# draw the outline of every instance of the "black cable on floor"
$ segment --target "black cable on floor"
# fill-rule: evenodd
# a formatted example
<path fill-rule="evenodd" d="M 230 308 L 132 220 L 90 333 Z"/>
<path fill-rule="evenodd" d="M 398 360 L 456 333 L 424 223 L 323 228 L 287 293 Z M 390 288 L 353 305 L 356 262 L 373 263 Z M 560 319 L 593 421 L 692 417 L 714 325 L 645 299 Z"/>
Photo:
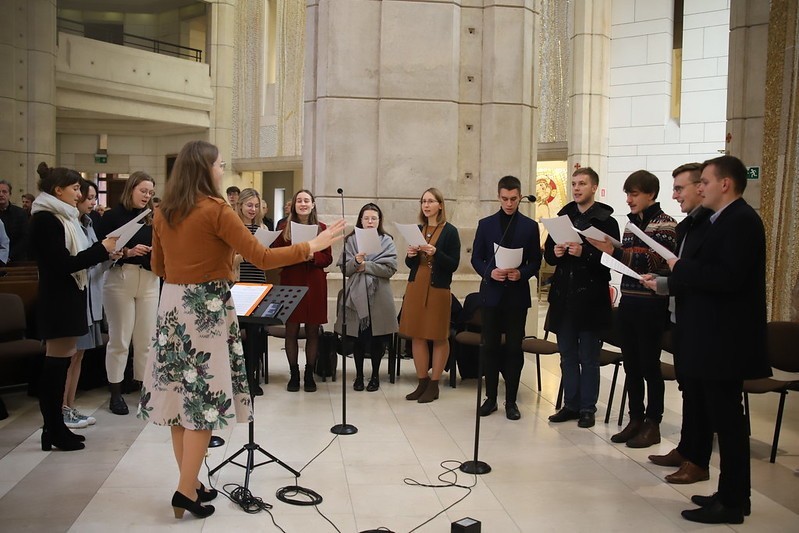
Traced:
<path fill-rule="evenodd" d="M 462 463 L 454 460 L 445 460 L 440 463 L 440 466 L 445 469 L 437 478 L 444 484 L 441 485 L 421 483 L 410 478 L 404 478 L 404 483 L 408 485 L 429 488 L 448 488 L 453 487 L 466 489 L 468 491 L 463 496 L 428 519 L 415 527 L 408 533 L 412 533 L 427 524 L 453 507 L 462 501 L 472 493 L 472 487 L 476 486 L 477 478 L 476 474 L 473 474 L 474 482 L 470 485 L 462 485 L 457 483 L 458 479 L 458 472 Z M 454 474 L 454 481 L 446 481 L 443 477 L 449 474 Z M 452 469 L 445 466 L 448 462 L 456 464 Z"/>

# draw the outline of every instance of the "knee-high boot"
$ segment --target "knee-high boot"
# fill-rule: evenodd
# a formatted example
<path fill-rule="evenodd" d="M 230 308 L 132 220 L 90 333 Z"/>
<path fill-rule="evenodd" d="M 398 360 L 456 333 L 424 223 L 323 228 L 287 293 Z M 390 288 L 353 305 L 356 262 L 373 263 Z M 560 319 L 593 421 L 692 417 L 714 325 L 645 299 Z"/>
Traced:
<path fill-rule="evenodd" d="M 70 363 L 70 357 L 45 357 L 44 365 L 41 380 L 41 389 L 39 397 L 40 409 L 43 416 L 44 425 L 41 440 L 42 450 L 49 451 L 54 446 L 64 451 L 81 450 L 86 446 L 74 435 L 68 430 L 63 421 L 62 406 L 67 374 Z"/>

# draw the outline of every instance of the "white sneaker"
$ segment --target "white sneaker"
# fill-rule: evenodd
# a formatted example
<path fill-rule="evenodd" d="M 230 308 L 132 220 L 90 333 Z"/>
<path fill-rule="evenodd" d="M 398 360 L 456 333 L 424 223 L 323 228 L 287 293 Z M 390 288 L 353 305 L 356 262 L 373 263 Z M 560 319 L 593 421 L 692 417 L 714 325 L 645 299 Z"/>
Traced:
<path fill-rule="evenodd" d="M 67 406 L 62 407 L 62 412 L 64 423 L 68 428 L 73 429 L 79 429 L 86 428 L 89 424 L 86 420 L 79 418 L 75 416 L 72 409 Z"/>
<path fill-rule="evenodd" d="M 79 412 L 76 408 L 71 408 L 72 412 L 75 417 L 79 419 L 84 420 L 89 424 L 87 425 L 92 425 L 96 424 L 96 418 L 93 418 L 95 417 L 89 415 L 85 415 Z"/>

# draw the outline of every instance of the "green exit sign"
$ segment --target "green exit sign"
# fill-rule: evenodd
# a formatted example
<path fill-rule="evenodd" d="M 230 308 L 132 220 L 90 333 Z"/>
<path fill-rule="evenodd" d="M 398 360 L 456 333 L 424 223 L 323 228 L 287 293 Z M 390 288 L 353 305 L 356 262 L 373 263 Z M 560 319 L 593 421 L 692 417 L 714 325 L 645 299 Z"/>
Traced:
<path fill-rule="evenodd" d="M 747 180 L 759 180 L 760 178 L 760 166 L 753 166 L 747 168 Z"/>
<path fill-rule="evenodd" d="M 106 164 L 108 158 L 107 154 L 100 153 L 96 153 L 94 156 L 94 162 L 98 164 Z"/>

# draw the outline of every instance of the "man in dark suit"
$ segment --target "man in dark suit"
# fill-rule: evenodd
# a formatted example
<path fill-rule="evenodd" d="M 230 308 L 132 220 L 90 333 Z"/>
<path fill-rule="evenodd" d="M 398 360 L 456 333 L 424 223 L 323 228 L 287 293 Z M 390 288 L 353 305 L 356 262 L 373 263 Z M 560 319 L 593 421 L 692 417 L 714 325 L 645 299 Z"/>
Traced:
<path fill-rule="evenodd" d="M 683 399 L 681 436 L 678 446 L 664 455 L 650 455 L 649 460 L 660 466 L 680 467 L 677 471 L 664 477 L 668 483 L 689 484 L 709 479 L 709 464 L 713 442 L 713 432 L 707 425 L 703 425 L 704 417 L 697 417 L 703 406 L 698 403 L 697 392 L 693 387 L 695 380 L 685 380 L 682 374 L 682 343 L 691 341 L 684 333 L 685 322 L 675 315 L 676 300 L 682 298 L 683 288 L 670 276 L 657 276 L 648 274 L 643 276 L 644 285 L 662 295 L 670 295 L 671 329 L 675 371 Z M 689 163 L 677 167 L 673 172 L 673 198 L 679 203 L 681 211 L 687 215 L 676 227 L 678 256 L 690 256 L 703 241 L 705 233 L 710 226 L 709 218 L 713 211 L 702 206 L 702 196 L 699 189 L 702 163 Z"/>
<path fill-rule="evenodd" d="M 480 416 L 486 416 L 497 410 L 497 400 L 499 373 L 501 369 L 505 382 L 505 404 L 506 418 L 517 421 L 521 416 L 516 400 L 524 358 L 521 346 L 524 334 L 527 311 L 531 306 L 529 279 L 539 272 L 541 257 L 538 223 L 517 211 L 522 198 L 520 180 L 513 176 L 505 176 L 498 181 L 498 197 L 501 207 L 498 212 L 479 221 L 473 245 L 471 265 L 482 278 L 480 289 L 481 303 L 483 357 L 487 398 L 480 408 Z M 523 249 L 521 264 L 514 268 L 497 268 L 494 244 L 511 249 Z M 505 336 L 504 347 L 500 339 L 504 332 Z"/>
<path fill-rule="evenodd" d="M 10 245 L 9 262 L 15 262 L 27 260 L 28 237 L 27 239 L 28 227 L 28 216 L 22 208 L 11 203 L 12 186 L 7 180 L 0 180 L 0 219 L 4 224 L 6 233 L 10 241 Z"/>
<path fill-rule="evenodd" d="M 699 508 L 681 512 L 687 520 L 704 523 L 741 523 L 750 510 L 750 472 L 749 439 L 742 403 L 743 380 L 771 376 L 771 371 L 766 355 L 765 239 L 765 232 L 761 219 L 742 197 L 746 184 L 746 168 L 739 159 L 726 155 L 704 162 L 699 186 L 703 206 L 714 211 L 704 239 L 678 258 L 669 260 L 672 282 L 684 287 L 685 291 L 677 301 L 675 310 L 681 329 L 692 342 L 681 343 L 681 373 L 697 392 L 698 416 L 704 417 L 704 424 L 717 434 L 720 454 L 720 473 L 717 493 L 710 496 L 692 496 L 692 500 Z"/>

